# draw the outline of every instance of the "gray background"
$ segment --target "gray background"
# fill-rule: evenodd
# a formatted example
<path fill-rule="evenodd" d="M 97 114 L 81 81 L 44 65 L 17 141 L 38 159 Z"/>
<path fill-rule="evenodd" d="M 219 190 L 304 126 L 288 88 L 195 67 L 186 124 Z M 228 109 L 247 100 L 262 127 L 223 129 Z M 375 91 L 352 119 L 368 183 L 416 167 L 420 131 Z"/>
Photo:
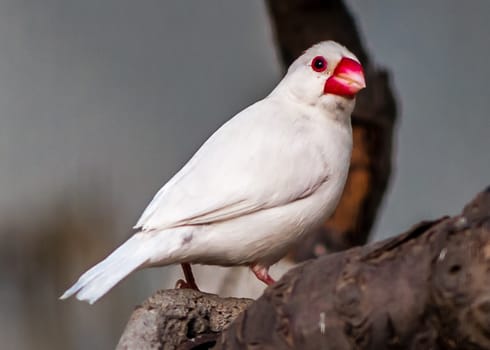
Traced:
<path fill-rule="evenodd" d="M 156 190 L 183 165 L 209 134 L 239 110 L 267 94 L 282 76 L 265 7 L 261 1 L 197 1 L 63 0 L 27 1 L 1 0 L 0 5 L 0 231 L 0 339 L 5 348 L 105 348 L 113 346 L 133 305 L 162 285 L 166 270 L 138 273 L 93 307 L 71 301 L 59 304 L 55 298 L 81 272 L 130 235 L 130 228 Z M 475 193 L 490 183 L 489 138 L 490 29 L 488 1 L 424 1 L 400 2 L 348 0 L 375 62 L 390 69 L 401 105 L 401 117 L 397 128 L 395 172 L 375 228 L 374 240 L 397 233 L 420 220 L 457 212 Z"/>

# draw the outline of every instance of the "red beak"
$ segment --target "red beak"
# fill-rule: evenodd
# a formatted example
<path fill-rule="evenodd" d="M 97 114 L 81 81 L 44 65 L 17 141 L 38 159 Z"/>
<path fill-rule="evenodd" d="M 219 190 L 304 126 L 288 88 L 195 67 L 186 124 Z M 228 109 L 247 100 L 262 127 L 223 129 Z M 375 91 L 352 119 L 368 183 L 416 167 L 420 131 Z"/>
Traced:
<path fill-rule="evenodd" d="M 366 87 L 363 69 L 360 63 L 352 59 L 343 57 L 336 67 L 331 77 L 326 82 L 324 88 L 324 94 L 328 93 L 353 98 L 357 92 Z"/>

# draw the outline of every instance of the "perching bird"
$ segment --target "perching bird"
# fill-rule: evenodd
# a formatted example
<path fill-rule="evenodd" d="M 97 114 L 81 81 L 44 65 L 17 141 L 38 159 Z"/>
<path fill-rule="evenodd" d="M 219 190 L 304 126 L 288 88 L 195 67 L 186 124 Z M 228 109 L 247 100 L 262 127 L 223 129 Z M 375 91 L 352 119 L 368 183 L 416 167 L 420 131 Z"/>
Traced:
<path fill-rule="evenodd" d="M 237 114 L 214 133 L 179 172 L 162 187 L 145 210 L 134 228 L 140 230 L 105 259 L 82 275 L 76 283 L 60 297 L 64 299 L 76 294 L 77 298 L 92 303 L 96 301 L 130 273 L 141 268 L 181 263 L 187 280 L 184 285 L 196 288 L 190 267 L 190 263 L 227 266 L 248 265 L 259 280 L 269 284 L 274 282 L 268 272 L 269 267 L 283 257 L 293 245 L 330 216 L 338 203 L 347 177 L 352 147 L 351 116 L 355 103 L 355 94 L 365 87 L 363 70 L 357 58 L 343 46 L 327 40 L 313 46 L 292 63 L 283 79 L 268 96 Z"/>

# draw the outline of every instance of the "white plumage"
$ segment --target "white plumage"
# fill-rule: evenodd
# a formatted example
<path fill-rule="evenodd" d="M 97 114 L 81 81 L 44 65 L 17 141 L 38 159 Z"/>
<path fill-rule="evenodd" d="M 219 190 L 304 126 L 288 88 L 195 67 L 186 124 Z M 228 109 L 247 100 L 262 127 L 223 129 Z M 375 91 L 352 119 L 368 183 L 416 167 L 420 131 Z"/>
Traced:
<path fill-rule="evenodd" d="M 354 106 L 354 94 L 365 86 L 362 71 L 354 55 L 342 46 L 333 42 L 323 42 L 312 47 L 294 62 L 283 79 L 269 96 L 247 108 L 228 121 L 209 138 L 189 161 L 155 196 L 142 215 L 135 227 L 140 231 L 127 241 L 104 260 L 85 273 L 61 298 L 76 294 L 78 299 L 94 302 L 130 273 L 139 268 L 177 263 L 198 263 L 228 266 L 233 265 L 259 266 L 266 275 L 268 267 L 278 261 L 294 243 L 333 212 L 341 195 L 347 176 L 352 146 L 350 115 Z M 323 57 L 328 65 L 324 71 L 316 71 L 316 57 Z M 347 69 L 340 69 L 340 63 L 345 57 L 350 65 Z M 335 87 L 339 80 L 344 89 Z"/>

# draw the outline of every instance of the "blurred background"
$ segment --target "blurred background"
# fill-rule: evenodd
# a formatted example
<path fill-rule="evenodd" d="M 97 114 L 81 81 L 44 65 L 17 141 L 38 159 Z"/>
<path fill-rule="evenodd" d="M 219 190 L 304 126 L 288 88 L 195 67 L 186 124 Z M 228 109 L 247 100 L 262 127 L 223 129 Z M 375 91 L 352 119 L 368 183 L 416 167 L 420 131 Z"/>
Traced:
<path fill-rule="evenodd" d="M 265 95 L 275 86 L 282 74 L 265 4 L 261 1 L 184 1 L 64 0 L 26 1 L 0 0 L 0 343 L 2 349 L 59 349 L 114 348 L 134 305 L 157 289 L 174 283 L 168 280 L 171 268 L 139 272 L 129 278 L 93 307 L 74 301 L 58 302 L 57 297 L 84 271 L 131 235 L 131 228 L 155 192 L 183 165 L 209 135 L 235 113 Z M 490 183 L 490 120 L 489 116 L 490 46 L 489 2 L 483 0 L 464 3 L 451 0 L 399 2 L 347 0 L 373 60 L 390 70 L 401 109 L 395 137 L 395 169 L 371 238 L 376 240 L 401 232 L 418 221 L 458 212 L 469 199 Z"/>

